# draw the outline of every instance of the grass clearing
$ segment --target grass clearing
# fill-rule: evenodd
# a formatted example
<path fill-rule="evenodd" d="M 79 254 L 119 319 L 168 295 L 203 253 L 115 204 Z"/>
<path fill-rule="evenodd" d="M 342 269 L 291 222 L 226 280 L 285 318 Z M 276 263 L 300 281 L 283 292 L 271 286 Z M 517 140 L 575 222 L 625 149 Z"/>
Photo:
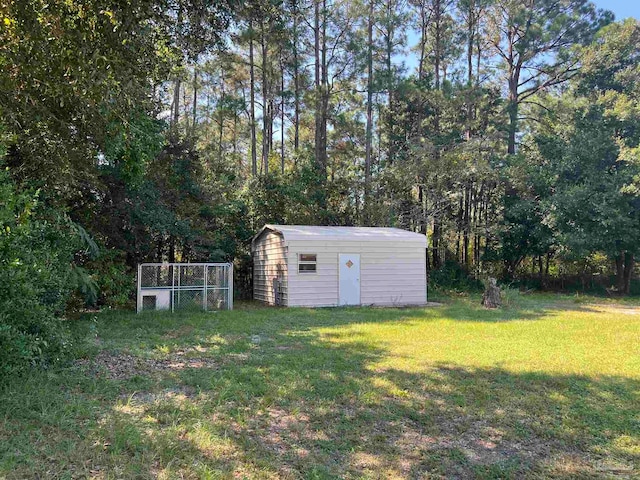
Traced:
<path fill-rule="evenodd" d="M 84 358 L 64 368 L 30 374 L 0 389 L 0 477 L 15 478 L 290 478 L 635 478 L 640 470 L 640 307 L 633 303 L 549 295 L 516 296 L 502 311 L 487 311 L 478 306 L 475 298 L 446 299 L 443 306 L 419 309 L 273 309 L 244 305 L 232 312 L 181 314 L 136 314 L 112 312 L 78 322 L 77 335 L 88 340 Z"/>

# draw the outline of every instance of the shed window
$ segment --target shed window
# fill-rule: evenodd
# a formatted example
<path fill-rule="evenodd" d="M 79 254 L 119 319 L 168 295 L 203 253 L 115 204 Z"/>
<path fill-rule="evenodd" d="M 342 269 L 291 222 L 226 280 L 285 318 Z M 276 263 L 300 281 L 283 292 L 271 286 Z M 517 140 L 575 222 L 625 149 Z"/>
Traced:
<path fill-rule="evenodd" d="M 298 254 L 298 269 L 299 273 L 316 273 L 317 263 L 316 254 Z"/>

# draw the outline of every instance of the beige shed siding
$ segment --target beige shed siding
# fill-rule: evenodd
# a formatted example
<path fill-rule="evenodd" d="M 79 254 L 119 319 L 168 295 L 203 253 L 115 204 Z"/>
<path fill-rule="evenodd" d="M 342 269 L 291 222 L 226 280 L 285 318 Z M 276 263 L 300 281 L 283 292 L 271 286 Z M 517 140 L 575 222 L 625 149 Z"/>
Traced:
<path fill-rule="evenodd" d="M 287 306 L 287 271 L 286 250 L 283 238 L 280 234 L 270 231 L 266 231 L 255 241 L 253 256 L 254 264 L 253 295 L 254 299 L 272 305 L 276 305 L 275 292 L 275 282 L 280 278 L 282 285 L 282 304 Z"/>
<path fill-rule="evenodd" d="M 359 253 L 361 265 L 361 304 L 366 305 L 403 305 L 424 304 L 426 300 L 426 250 L 423 242 L 363 241 L 333 241 L 297 240 L 288 242 L 288 264 L 290 268 L 288 279 L 288 306 L 330 306 L 337 305 L 339 300 L 338 283 L 338 254 L 343 253 Z M 317 273 L 298 274 L 298 256 L 301 253 L 317 254 Z"/>

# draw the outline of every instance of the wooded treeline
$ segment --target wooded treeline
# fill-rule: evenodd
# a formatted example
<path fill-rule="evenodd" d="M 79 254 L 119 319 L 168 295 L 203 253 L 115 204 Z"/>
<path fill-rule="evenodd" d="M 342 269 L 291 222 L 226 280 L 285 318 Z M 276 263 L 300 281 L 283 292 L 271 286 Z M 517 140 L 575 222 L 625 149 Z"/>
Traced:
<path fill-rule="evenodd" d="M 614 23 L 612 13 L 598 10 L 587 0 L 252 0 L 247 2 L 68 0 L 27 0 L 0 5 L 0 158 L 6 170 L 2 175 L 2 309 L 7 339 L 17 332 L 35 338 L 42 315 L 30 307 L 38 304 L 53 318 L 69 305 L 68 296 L 75 287 L 87 302 L 121 306 L 132 296 L 135 264 L 144 261 L 235 261 L 243 279 L 250 278 L 249 239 L 263 223 L 399 226 L 429 235 L 428 266 L 433 284 L 467 286 L 487 275 L 556 288 L 571 276 L 628 294 L 640 244 L 639 150 L 640 132 L 640 25 L 636 20 Z M 15 314 L 17 284 L 21 284 L 21 314 Z"/>

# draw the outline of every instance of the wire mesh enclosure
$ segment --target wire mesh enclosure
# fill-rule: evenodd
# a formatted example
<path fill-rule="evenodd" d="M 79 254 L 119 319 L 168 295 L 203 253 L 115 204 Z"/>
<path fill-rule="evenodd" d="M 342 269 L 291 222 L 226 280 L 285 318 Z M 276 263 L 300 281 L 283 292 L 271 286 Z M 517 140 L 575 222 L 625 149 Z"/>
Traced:
<path fill-rule="evenodd" d="M 138 265 L 137 296 L 137 311 L 150 310 L 183 310 L 187 309 L 210 310 L 229 310 L 233 308 L 233 265 L 228 263 L 146 263 Z"/>

